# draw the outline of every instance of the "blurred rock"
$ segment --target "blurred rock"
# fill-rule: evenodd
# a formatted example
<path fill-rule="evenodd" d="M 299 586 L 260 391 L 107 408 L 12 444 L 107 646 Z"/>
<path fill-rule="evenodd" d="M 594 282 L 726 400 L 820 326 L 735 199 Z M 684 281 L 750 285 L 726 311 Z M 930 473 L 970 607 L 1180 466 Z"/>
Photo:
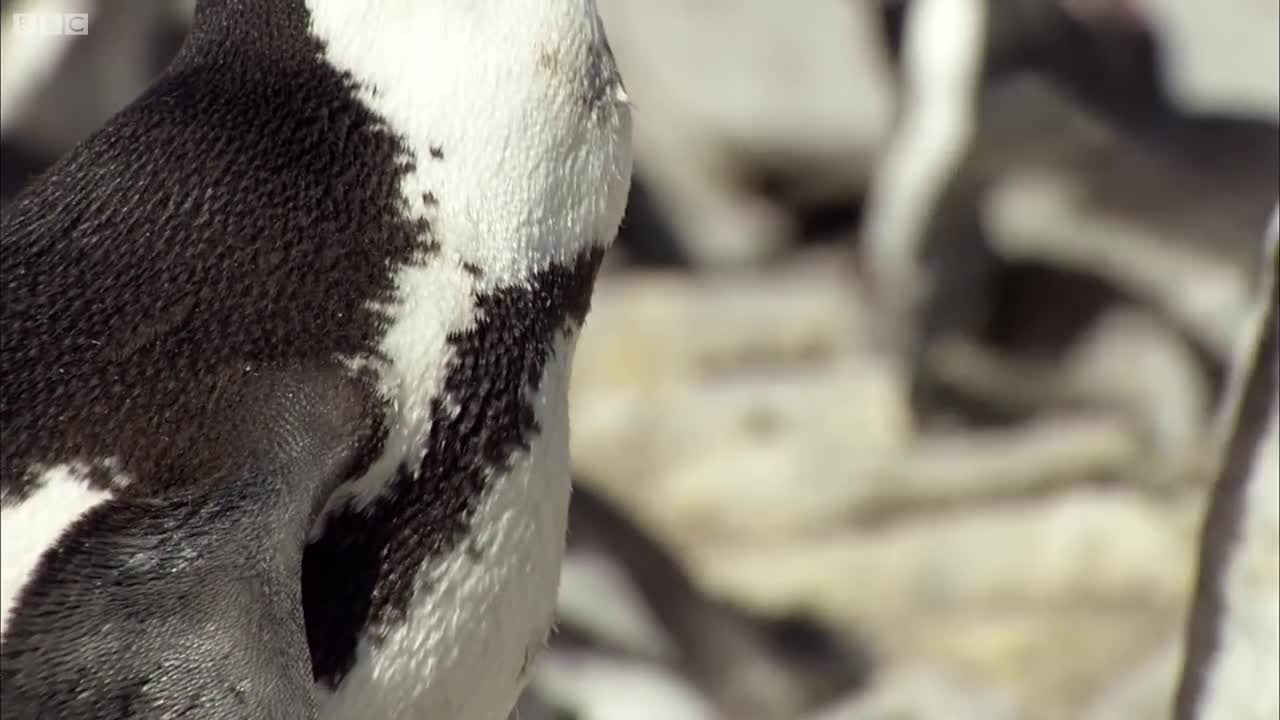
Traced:
<path fill-rule="evenodd" d="M 751 473 L 763 483 L 759 496 L 769 504 L 795 471 L 774 482 L 766 467 L 832 462 L 862 467 L 902 448 L 912 425 L 892 369 L 852 354 L 861 337 L 856 293 L 832 262 L 813 259 L 777 272 L 711 280 L 659 274 L 614 277 L 601 284 L 577 351 L 571 399 L 574 422 L 572 448 L 578 469 L 613 494 L 622 493 L 629 501 L 649 497 L 680 503 L 665 491 L 699 487 L 681 480 L 682 474 L 702 474 L 700 463 L 733 463 L 740 452 L 751 452 L 758 463 L 772 453 L 771 464 Z M 836 494 L 841 492 L 851 471 L 810 476 Z M 813 483 L 811 508 L 821 507 L 822 490 Z M 748 477 L 735 492 L 750 498 Z M 778 505 L 779 521 L 785 526 L 788 509 Z M 736 464 L 714 477 L 734 477 Z"/>
<path fill-rule="evenodd" d="M 1119 673 L 1117 678 L 1104 689 L 1083 714 L 1083 720 L 1168 720 L 1173 709 L 1173 699 L 1182 658 L 1182 645 L 1181 638 L 1167 643 L 1134 669 Z"/>
<path fill-rule="evenodd" d="M 800 615 L 772 616 L 751 612 L 702 591 L 685 572 L 680 559 L 649 534 L 640 529 L 623 509 L 580 483 L 570 505 L 569 544 L 559 606 L 559 630 L 553 638 L 552 649 L 589 650 L 649 662 L 680 674 L 716 707 L 722 717 L 738 720 L 790 720 L 866 684 L 872 661 L 860 643 L 843 641 L 831 629 Z M 588 598 L 586 588 L 609 588 Z"/>
<path fill-rule="evenodd" d="M 866 331 L 866 312 L 859 300 L 858 289 L 845 269 L 849 257 L 833 252 L 810 252 L 774 269 L 732 276 L 692 275 L 670 272 L 634 272 L 610 275 L 601 282 L 594 296 L 590 318 L 579 343 L 574 369 L 574 389 L 592 393 L 612 388 L 654 390 L 665 384 L 680 384 L 710 376 L 826 362 L 863 342 Z"/>
<path fill-rule="evenodd" d="M 1099 605 L 1116 607 L 1177 602 L 1184 594 L 1190 577 L 1200 504 L 1187 499 L 1153 500 L 1134 490 L 1077 489 L 1045 498 L 983 503 L 969 509 L 925 513 L 883 526 L 756 543 L 740 536 L 724 542 L 703 541 L 690 550 L 696 577 L 755 606 L 781 608 L 808 601 L 842 617 L 892 618 L 904 613 L 1022 607 L 1028 609 Z M 856 593 L 844 592 L 848 578 L 875 578 Z"/>
<path fill-rule="evenodd" d="M 1250 303 L 1248 274 L 1207 252 L 1197 252 L 1162 235 L 1154 235 L 1133 220 L 1086 213 L 1078 204 L 1079 195 L 1065 178 L 1021 173 L 1011 175 L 994 189 L 985 216 L 997 248 L 1009 257 L 1036 259 L 1098 274 L 1153 304 L 1184 325 L 1186 329 L 1223 356 L 1230 352 Z"/>
<path fill-rule="evenodd" d="M 1203 480 L 1214 447 L 1203 443 L 1209 399 L 1202 372 L 1177 334 L 1142 310 L 1116 309 L 1102 317 L 1047 374 L 988 363 L 983 382 L 1010 402 L 1049 396 L 1026 420 L 1000 427 L 918 426 L 907 403 L 908 378 L 871 349 L 862 294 L 828 254 L 818 253 L 767 271 L 713 280 L 674 273 L 628 273 L 606 279 L 579 347 L 573 393 L 573 452 L 588 485 L 618 502 L 683 562 L 705 592 L 763 613 L 814 612 L 832 625 L 865 632 L 878 657 L 928 661 L 1063 717 L 1135 665 L 1179 623 L 1191 575 Z"/>
<path fill-rule="evenodd" d="M 659 661 L 672 659 L 676 654 L 674 643 L 663 628 L 650 607 L 645 605 L 634 582 L 619 565 L 617 561 L 601 549 L 571 550 L 565 558 L 561 573 L 561 581 L 557 607 L 561 622 L 568 621 L 591 635 L 593 641 L 622 651 L 639 659 Z"/>
<path fill-rule="evenodd" d="M 753 263 L 774 254 L 792 241 L 796 229 L 787 213 L 753 187 L 761 177 L 774 176 L 810 198 L 852 193 L 863 187 L 891 119 L 893 96 L 887 58 L 880 39 L 880 21 L 874 4 L 829 0 L 779 4 L 770 0 L 746 0 L 728 5 L 670 0 L 598 0 L 613 48 L 635 106 L 636 169 L 658 211 L 670 222 L 687 257 L 698 266 L 719 267 Z"/>
<path fill-rule="evenodd" d="M 758 530 L 782 529 L 819 520 L 820 514 L 836 520 L 849 509 L 848 494 L 860 492 L 853 480 L 900 454 L 911 436 L 911 420 L 894 369 L 851 351 L 859 342 L 856 298 L 838 274 L 814 267 L 758 277 L 707 281 L 635 277 L 601 286 L 590 321 L 578 346 L 572 395 L 575 428 L 572 439 L 575 461 L 584 474 L 630 504 L 652 498 L 669 507 L 666 516 L 694 523 L 711 520 L 700 508 L 724 520 L 726 510 Z M 727 491 L 736 502 L 722 502 Z"/>
<path fill-rule="evenodd" d="M 1130 425 L 1114 435 L 1147 442 L 1155 452 L 1199 471 L 1205 470 L 1196 460 L 1207 450 L 1203 437 L 1212 408 L 1213 394 L 1198 357 L 1175 331 L 1149 314 L 1135 309 L 1119 308 L 1105 312 L 1066 353 L 1051 360 L 1020 361 L 962 340 L 939 341 L 930 351 L 929 368 L 938 380 L 982 398 L 987 404 L 1025 415 L 1049 412 L 1052 408 L 1109 410 Z"/>
<path fill-rule="evenodd" d="M 1166 74 L 1170 87 L 1184 105 L 1190 108 L 1231 111 L 1273 119 L 1280 115 L 1280 70 L 1277 54 L 1280 43 L 1280 25 L 1277 21 L 1277 6 L 1273 0 L 1222 0 L 1211 4 L 1195 0 L 1145 0 L 1142 4 L 1146 16 L 1161 40 L 1167 63 Z"/>
<path fill-rule="evenodd" d="M 557 651 L 545 652 L 535 667 L 532 684 L 537 700 L 526 700 L 531 704 L 536 702 L 554 710 L 549 717 L 569 717 L 580 720 L 713 720 L 717 717 L 713 706 L 690 685 L 676 674 L 652 664 L 608 656 Z"/>
<path fill-rule="evenodd" d="M 762 543 L 738 536 L 725 543 L 693 537 L 675 539 L 695 575 L 714 593 L 775 612 L 796 608 L 810 609 L 837 626 L 862 628 L 872 646 L 888 657 L 925 659 L 962 669 L 1029 701 L 1059 707 L 1076 705 L 1128 666 L 1179 622 L 1192 572 L 1200 505 L 1197 493 L 1157 501 L 1133 490 L 1078 489 L 1038 499 L 981 503 L 903 517 L 884 526 Z M 1071 653 L 1060 652 L 1064 642 L 1072 647 Z"/>
<path fill-rule="evenodd" d="M 866 694 L 861 694 L 812 715 L 807 720 L 1020 720 L 1038 717 L 1019 708 L 1015 702 L 998 691 L 974 687 L 971 683 L 962 682 L 930 668 L 918 667 L 898 670 L 884 678 Z"/>

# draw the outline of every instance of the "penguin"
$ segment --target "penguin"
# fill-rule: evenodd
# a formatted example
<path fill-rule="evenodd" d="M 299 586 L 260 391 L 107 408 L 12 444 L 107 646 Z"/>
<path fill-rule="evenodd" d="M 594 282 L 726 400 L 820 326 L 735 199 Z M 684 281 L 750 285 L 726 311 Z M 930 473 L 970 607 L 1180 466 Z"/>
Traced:
<path fill-rule="evenodd" d="M 630 105 L 593 0 L 197 0 L 191 33 L 173 62 L 147 91 L 50 168 L 6 208 L 0 228 L 0 528 L 0 714 L 5 718 L 240 717 L 501 720 L 513 707 L 553 621 L 570 490 L 567 392 L 575 342 L 587 314 L 597 271 L 623 217 L 632 172 Z"/>

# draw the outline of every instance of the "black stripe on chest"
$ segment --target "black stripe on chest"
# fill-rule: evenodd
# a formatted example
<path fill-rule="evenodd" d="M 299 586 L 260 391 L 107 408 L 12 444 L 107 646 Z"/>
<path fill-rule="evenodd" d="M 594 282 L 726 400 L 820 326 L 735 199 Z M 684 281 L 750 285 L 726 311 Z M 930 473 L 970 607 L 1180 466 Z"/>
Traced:
<path fill-rule="evenodd" d="M 230 398 L 254 369 L 373 355 L 386 321 L 369 304 L 393 301 L 393 270 L 406 263 L 431 261 L 432 242 L 426 219 L 411 217 L 401 195 L 401 179 L 416 163 L 442 160 L 413 157 L 383 121 L 358 100 L 356 83 L 324 61 L 322 44 L 308 34 L 308 14 L 301 0 L 203 0 L 192 34 L 174 64 L 151 90 L 69 154 L 7 209 L 0 238 L 3 330 L 0 334 L 0 431 L 5 439 L 0 478 L 7 499 L 20 499 L 33 489 L 27 468 L 77 459 L 88 462 L 111 458 L 135 480 L 127 491 L 142 496 L 169 491 L 173 482 L 207 476 L 227 458 L 217 438 L 225 425 Z M 106 472 L 90 480 L 102 487 Z"/>
<path fill-rule="evenodd" d="M 490 478 L 501 473 L 518 453 L 527 452 L 540 430 L 528 394 L 537 391 L 558 335 L 580 326 L 588 310 L 592 288 L 604 251 L 593 247 L 571 265 L 555 265 L 534 275 L 527 284 L 507 287 L 476 297 L 477 321 L 471 329 L 448 337 L 451 355 L 440 393 L 433 399 L 425 455 L 418 469 L 402 467 L 383 496 L 365 510 L 343 509 L 327 518 L 323 535 L 305 551 L 303 566 L 303 593 L 308 639 L 317 680 L 335 687 L 353 666 L 358 640 L 367 633 L 375 642 L 406 616 L 418 573 L 426 564 L 458 547 L 470 531 L 469 523 Z"/>

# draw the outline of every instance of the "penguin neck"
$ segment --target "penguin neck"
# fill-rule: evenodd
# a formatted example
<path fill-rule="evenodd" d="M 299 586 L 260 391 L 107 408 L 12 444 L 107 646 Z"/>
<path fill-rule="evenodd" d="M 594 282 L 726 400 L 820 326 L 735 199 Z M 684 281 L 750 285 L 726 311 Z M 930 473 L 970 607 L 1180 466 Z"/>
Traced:
<path fill-rule="evenodd" d="M 522 282 L 551 266 L 568 267 L 613 241 L 631 168 L 629 144 L 615 141 L 629 134 L 629 116 L 620 106 L 621 86 L 593 0 L 201 0 L 193 33 L 198 47 L 190 53 L 204 63 L 224 55 L 253 57 L 258 69 L 322 60 L 352 80 L 357 96 L 402 140 L 407 157 L 403 194 L 409 214 L 428 220 L 442 252 L 470 269 L 477 289 Z M 608 185 L 608 194 L 583 188 Z"/>
<path fill-rule="evenodd" d="M 310 22 L 305 0 L 197 0 L 192 28 L 187 50 L 211 52 L 228 47 L 247 48 L 262 54 L 286 54 L 297 39 L 306 36 Z"/>
<path fill-rule="evenodd" d="M 593 92 L 594 86 L 617 83 L 617 75 L 593 0 L 376 0 L 365 4 L 346 0 L 308 0 L 311 34 L 323 43 L 325 59 L 359 85 L 361 97 L 405 143 L 412 169 L 402 182 L 409 213 L 428 219 L 442 254 L 458 267 L 478 268 L 470 281 L 480 291 L 526 282 L 551 266 L 569 267 L 613 240 L 624 197 L 598 190 L 622 186 L 621 176 L 630 174 L 629 155 L 617 141 L 623 120 L 611 93 Z"/>
<path fill-rule="evenodd" d="M 418 39 L 418 47 L 440 36 L 446 27 L 448 35 L 463 36 L 494 52 L 503 53 L 513 49 L 501 43 L 565 28 L 579 18 L 596 16 L 595 0 L 367 0 L 359 3 L 352 0 L 197 0 L 192 36 L 221 43 L 231 41 L 263 53 L 290 53 L 296 38 L 310 34 L 327 43 L 338 41 L 362 45 L 366 54 L 386 59 L 384 40 L 395 37 Z"/>

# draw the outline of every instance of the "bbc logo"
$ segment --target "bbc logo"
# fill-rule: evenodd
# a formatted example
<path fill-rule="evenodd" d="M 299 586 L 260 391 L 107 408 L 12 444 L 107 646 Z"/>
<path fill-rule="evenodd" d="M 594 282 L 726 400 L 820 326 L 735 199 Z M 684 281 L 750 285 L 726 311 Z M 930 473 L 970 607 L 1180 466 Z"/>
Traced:
<path fill-rule="evenodd" d="M 13 13 L 13 26 L 16 33 L 22 35 L 38 35 L 45 36 L 68 35 L 88 35 L 89 18 L 87 13 Z"/>

